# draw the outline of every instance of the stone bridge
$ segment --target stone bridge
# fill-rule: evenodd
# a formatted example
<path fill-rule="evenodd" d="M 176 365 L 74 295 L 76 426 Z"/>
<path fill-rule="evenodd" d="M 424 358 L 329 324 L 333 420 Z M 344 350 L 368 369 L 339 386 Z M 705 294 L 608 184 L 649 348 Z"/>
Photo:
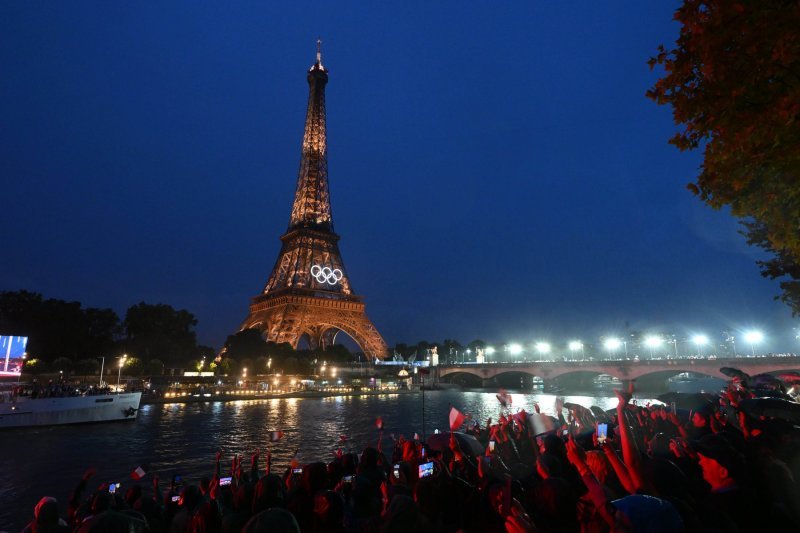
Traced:
<path fill-rule="evenodd" d="M 750 375 L 765 373 L 777 373 L 791 371 L 800 371 L 800 357 L 744 357 L 709 360 L 705 359 L 668 359 L 635 361 L 625 360 L 603 361 L 527 362 L 518 363 L 452 364 L 435 367 L 438 379 L 443 382 L 467 381 L 486 386 L 495 384 L 497 377 L 517 375 L 530 378 L 539 377 L 547 382 L 558 381 L 562 378 L 567 379 L 591 379 L 602 374 L 609 375 L 622 380 L 630 380 L 663 381 L 681 373 L 688 372 L 725 379 L 730 379 L 719 371 L 723 367 L 734 367 Z"/>

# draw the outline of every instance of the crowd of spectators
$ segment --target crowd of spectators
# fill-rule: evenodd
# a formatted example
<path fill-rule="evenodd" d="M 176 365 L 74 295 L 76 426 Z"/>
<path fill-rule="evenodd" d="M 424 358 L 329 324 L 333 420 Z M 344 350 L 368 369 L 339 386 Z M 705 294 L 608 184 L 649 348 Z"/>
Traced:
<path fill-rule="evenodd" d="M 281 469 L 273 467 L 270 454 L 253 453 L 247 464 L 236 455 L 229 466 L 219 453 L 209 467 L 209 476 L 192 484 L 180 479 L 162 480 L 152 474 L 123 491 L 104 484 L 87 493 L 94 470 L 87 471 L 68 500 L 68 514 L 60 516 L 57 500 L 46 496 L 36 505 L 32 522 L 23 531 L 236 532 L 536 532 L 674 531 L 701 532 L 800 531 L 800 434 L 795 426 L 798 406 L 786 393 L 785 382 L 757 388 L 746 377 L 736 376 L 719 396 L 675 396 L 676 404 L 635 405 L 630 391 L 617 391 L 618 407 L 610 411 L 556 401 L 554 416 L 541 413 L 537 404 L 530 413 L 512 407 L 501 397 L 498 420 L 479 424 L 469 419 L 463 432 L 431 436 L 429 440 L 393 437 L 391 449 L 383 450 L 380 443 L 355 454 L 338 449 L 329 462 L 292 463 Z"/>

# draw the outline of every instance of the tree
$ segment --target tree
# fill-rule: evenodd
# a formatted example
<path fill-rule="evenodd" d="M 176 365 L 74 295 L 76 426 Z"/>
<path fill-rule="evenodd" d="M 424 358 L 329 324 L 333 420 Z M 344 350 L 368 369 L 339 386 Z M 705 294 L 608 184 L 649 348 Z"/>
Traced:
<path fill-rule="evenodd" d="M 682 26 L 674 50 L 661 46 L 649 65 L 662 65 L 666 73 L 646 95 L 661 105 L 671 105 L 675 122 L 684 127 L 669 141 L 683 151 L 703 148 L 704 158 L 696 182 L 688 185 L 689 189 L 714 208 L 729 207 L 733 216 L 741 220 L 748 243 L 759 246 L 772 255 L 771 259 L 759 262 L 762 275 L 774 279 L 784 279 L 780 286 L 783 292 L 778 298 L 789 305 L 796 316 L 800 311 L 800 234 L 797 230 L 800 212 L 800 111 L 800 3 L 788 0 L 685 0 L 674 16 Z"/>
<path fill-rule="evenodd" d="M 164 371 L 164 363 L 159 359 L 154 358 L 149 361 L 145 367 L 145 370 L 148 375 L 154 376 L 158 376 L 163 375 Z"/>
<path fill-rule="evenodd" d="M 267 354 L 268 343 L 264 340 L 260 331 L 256 329 L 245 329 L 227 337 L 225 344 L 225 356 L 240 360 L 244 358 L 254 359 Z"/>
<path fill-rule="evenodd" d="M 163 304 L 150 305 L 142 302 L 129 308 L 126 313 L 124 324 L 126 335 L 125 343 L 126 349 L 129 353 L 148 360 L 155 357 L 174 363 L 183 363 L 195 356 L 197 352 L 196 334 L 193 329 L 198 322 L 193 315 L 185 310 L 175 310 L 171 306 Z"/>

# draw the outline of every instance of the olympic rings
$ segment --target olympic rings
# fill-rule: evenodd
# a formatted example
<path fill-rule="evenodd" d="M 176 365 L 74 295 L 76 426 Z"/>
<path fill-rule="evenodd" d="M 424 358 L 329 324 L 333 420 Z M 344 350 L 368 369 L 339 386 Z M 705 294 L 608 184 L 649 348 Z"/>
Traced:
<path fill-rule="evenodd" d="M 320 267 L 318 264 L 311 267 L 311 275 L 320 283 L 327 283 L 331 285 L 336 285 L 343 277 L 343 272 L 339 269 L 332 269 L 328 267 Z"/>

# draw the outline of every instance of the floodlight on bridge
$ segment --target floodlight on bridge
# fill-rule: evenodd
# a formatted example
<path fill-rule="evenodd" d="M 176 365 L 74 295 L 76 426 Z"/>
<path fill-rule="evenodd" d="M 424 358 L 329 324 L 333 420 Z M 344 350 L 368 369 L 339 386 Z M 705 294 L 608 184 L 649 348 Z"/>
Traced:
<path fill-rule="evenodd" d="M 702 347 L 710 342 L 707 336 L 703 334 L 697 334 L 692 337 L 692 340 L 698 349 L 698 356 L 702 357 Z"/>
<path fill-rule="evenodd" d="M 744 337 L 747 342 L 751 344 L 751 349 L 753 357 L 755 357 L 755 350 L 754 345 L 763 341 L 765 336 L 759 331 L 752 330 L 752 331 L 745 332 Z"/>
<path fill-rule="evenodd" d="M 745 333 L 744 337 L 746 341 L 752 344 L 759 343 L 763 341 L 764 337 L 762 333 L 758 331 L 749 331 Z"/>
<path fill-rule="evenodd" d="M 537 342 L 535 346 L 536 350 L 541 354 L 546 354 L 550 352 L 551 350 L 551 346 L 549 343 L 545 342 Z"/>
<path fill-rule="evenodd" d="M 513 343 L 508 346 L 508 351 L 510 355 L 518 355 L 522 353 L 523 349 L 521 345 L 517 343 Z"/>
<path fill-rule="evenodd" d="M 661 337 L 655 336 L 648 336 L 645 340 L 645 345 L 652 349 L 659 346 L 663 343 L 663 339 Z"/>
<path fill-rule="evenodd" d="M 568 344 L 569 349 L 574 353 L 578 351 L 581 351 L 582 355 L 582 360 L 586 361 L 585 360 L 584 344 L 580 341 L 574 340 L 575 341 L 570 341 Z"/>
<path fill-rule="evenodd" d="M 489 355 L 493 355 L 495 352 L 495 348 L 491 346 L 487 346 L 485 349 L 485 353 Z"/>
<path fill-rule="evenodd" d="M 614 351 L 618 349 L 622 346 L 622 342 L 616 338 L 609 338 L 604 341 L 604 346 L 607 350 Z"/>

